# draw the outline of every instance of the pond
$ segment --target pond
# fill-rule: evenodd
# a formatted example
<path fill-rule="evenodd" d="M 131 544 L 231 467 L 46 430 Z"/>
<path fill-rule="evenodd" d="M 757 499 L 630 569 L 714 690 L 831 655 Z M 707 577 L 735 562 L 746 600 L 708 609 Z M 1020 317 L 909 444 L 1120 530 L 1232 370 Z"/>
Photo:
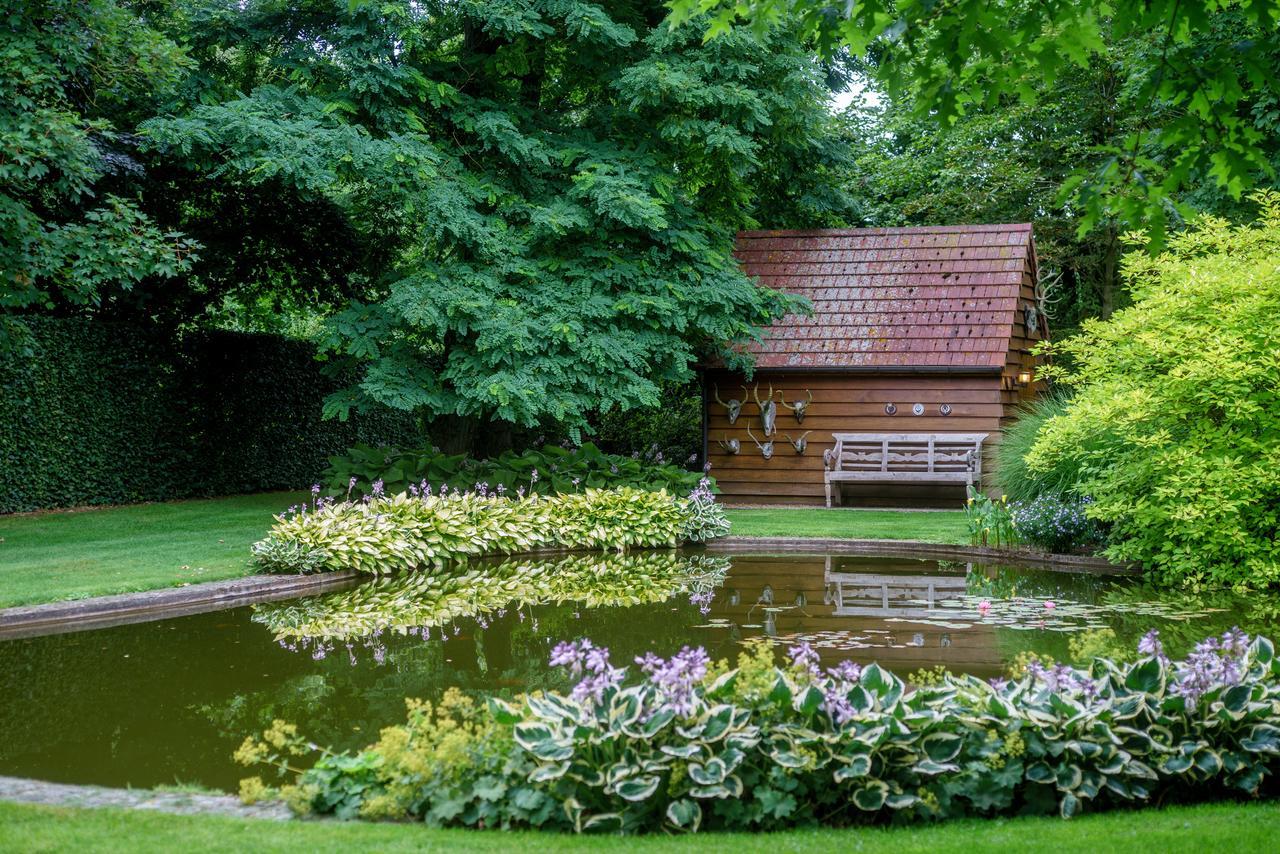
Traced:
<path fill-rule="evenodd" d="M 617 664 L 648 651 L 669 654 L 684 645 L 703 645 L 713 657 L 731 656 L 753 637 L 784 647 L 807 640 L 828 665 L 845 658 L 879 662 L 911 681 L 913 673 L 938 667 L 993 678 L 1030 652 L 1078 662 L 1094 654 L 1131 655 L 1141 634 L 1158 627 L 1171 653 L 1180 654 L 1196 640 L 1238 624 L 1247 631 L 1274 634 L 1277 610 L 1263 601 L 1225 594 L 1199 598 L 1156 593 L 1133 580 L 887 555 L 672 553 L 475 561 L 447 575 L 422 574 L 370 581 L 327 594 L 96 630 L 0 641 L 0 773 L 66 782 L 142 787 L 189 783 L 231 790 L 245 773 L 230 758 L 245 735 L 281 718 L 294 722 L 315 742 L 349 749 L 374 741 L 380 728 L 404 720 L 404 697 L 436 698 L 448 686 L 506 695 L 537 688 L 568 686 L 566 677 L 547 666 L 548 651 L 557 641 L 585 637 L 610 648 Z"/>

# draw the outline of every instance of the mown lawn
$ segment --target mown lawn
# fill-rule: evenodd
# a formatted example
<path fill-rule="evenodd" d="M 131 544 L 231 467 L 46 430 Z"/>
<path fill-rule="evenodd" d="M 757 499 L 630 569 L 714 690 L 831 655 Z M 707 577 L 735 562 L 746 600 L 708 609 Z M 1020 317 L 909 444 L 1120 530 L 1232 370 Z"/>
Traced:
<path fill-rule="evenodd" d="M 271 527 L 273 514 L 302 499 L 291 493 L 268 493 L 248 496 L 6 516 L 0 516 L 0 607 L 30 604 L 160 588 L 239 577 L 254 572 L 249 562 L 249 547 Z"/>
<path fill-rule="evenodd" d="M 290 493 L 271 493 L 246 496 L 0 517 L 0 608 L 168 587 L 233 578 L 253 573 L 248 549 L 270 529 L 273 514 L 305 497 Z M 910 539 L 943 543 L 965 542 L 965 525 L 962 511 L 925 512 L 815 508 L 757 509 L 730 509 L 734 535 L 837 538 Z"/>
<path fill-rule="evenodd" d="M 751 508 L 728 510 L 728 516 L 733 525 L 732 534 L 739 536 L 777 536 L 856 539 L 897 539 L 949 544 L 969 542 L 964 511 L 907 511 L 836 508 Z"/>
<path fill-rule="evenodd" d="M 1229 850 L 1234 854 L 1275 851 L 1280 828 L 1280 803 L 1270 802 L 1244 805 L 1221 804 L 1080 816 L 1067 822 L 1055 817 L 959 821 L 930 826 L 887 829 L 809 830 L 757 835 L 705 835 L 692 838 L 653 837 L 628 838 L 428 829 L 422 825 L 320 822 L 282 822 L 202 816 L 182 816 L 111 809 L 70 809 L 0 803 L 0 850 L 30 852 L 59 851 L 129 852 L 208 851 L 242 852 L 451 851 L 731 851 L 735 852 L 848 851 L 893 854 L 967 854 L 974 851 L 1045 852 L 1122 852 L 1129 854 Z"/>

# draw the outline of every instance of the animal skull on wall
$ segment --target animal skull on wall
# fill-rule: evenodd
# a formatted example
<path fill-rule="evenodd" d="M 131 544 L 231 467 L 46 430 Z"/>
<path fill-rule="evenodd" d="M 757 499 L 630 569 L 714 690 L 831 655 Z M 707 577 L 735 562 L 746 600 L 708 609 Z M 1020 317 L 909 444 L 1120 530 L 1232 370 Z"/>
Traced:
<path fill-rule="evenodd" d="M 762 455 L 765 460 L 771 459 L 774 451 L 774 440 L 770 440 L 762 444 L 755 438 L 750 429 L 750 424 L 748 420 L 746 429 L 748 435 L 761 451 Z"/>
<path fill-rule="evenodd" d="M 758 382 L 753 388 L 753 396 L 759 408 L 764 434 L 766 438 L 773 435 L 776 431 L 777 404 L 774 400 L 774 391 L 770 384 L 768 397 L 762 402 L 758 395 Z"/>
<path fill-rule="evenodd" d="M 802 424 L 807 412 L 808 406 L 812 403 L 813 397 L 811 390 L 806 390 L 807 395 L 807 399 L 802 401 L 798 399 L 795 403 L 787 403 L 783 391 L 779 390 L 778 394 L 783 405 L 792 410 L 797 422 Z"/>
<path fill-rule="evenodd" d="M 726 438 L 716 441 L 720 448 L 730 455 L 737 455 L 740 451 L 740 443 L 738 439 L 728 439 L 726 434 Z"/>
<path fill-rule="evenodd" d="M 796 454 L 803 455 L 807 447 L 807 435 L 813 431 L 805 431 L 798 439 L 794 439 L 788 434 L 784 434 L 794 449 Z"/>
<path fill-rule="evenodd" d="M 721 405 L 726 407 L 727 420 L 730 425 L 734 424 L 740 413 L 742 408 L 746 401 L 746 388 L 743 384 L 743 400 L 731 399 L 727 402 L 720 399 L 718 393 L 718 386 L 713 386 L 714 392 L 714 399 Z"/>

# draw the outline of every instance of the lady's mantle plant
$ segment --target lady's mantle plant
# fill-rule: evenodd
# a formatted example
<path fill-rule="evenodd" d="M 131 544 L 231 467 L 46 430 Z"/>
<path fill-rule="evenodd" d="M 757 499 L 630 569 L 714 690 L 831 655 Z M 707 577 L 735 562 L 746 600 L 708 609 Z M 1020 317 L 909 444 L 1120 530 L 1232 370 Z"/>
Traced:
<path fill-rule="evenodd" d="M 797 825 L 1056 811 L 1069 818 L 1088 804 L 1099 808 L 1161 799 L 1261 793 L 1280 766 L 1280 667 L 1270 641 L 1233 631 L 1204 642 L 1183 662 L 1168 661 L 1154 632 L 1142 640 L 1142 659 L 1124 666 L 1099 657 L 1086 669 L 1038 665 L 1013 682 L 947 675 L 914 691 L 876 664 L 824 667 L 811 647 L 794 647 L 787 667 L 775 667 L 771 648 L 759 644 L 741 654 L 737 668 L 709 662 L 704 650 L 687 648 L 666 660 L 651 654 L 637 660 L 638 678 L 588 641 L 561 643 L 551 661 L 567 668 L 576 684 L 568 694 L 533 694 L 514 704 L 491 698 L 486 709 L 452 694 L 438 707 L 411 701 L 409 724 L 384 730 L 381 741 L 353 756 L 324 752 L 313 768 L 299 772 L 290 764 L 313 749 L 282 721 L 260 739 L 248 739 L 238 755 L 247 764 L 263 762 L 297 774 L 283 794 L 299 809 L 367 817 L 420 817 L 433 824 L 637 832 L 711 829 L 773 829 Z M 255 777 L 245 787 L 252 796 L 267 791 Z"/>
<path fill-rule="evenodd" d="M 729 524 L 705 481 L 687 498 L 674 497 L 664 490 L 651 491 L 631 488 L 593 489 L 551 496 L 498 493 L 479 483 L 475 491 L 457 492 L 443 487 L 435 494 L 427 483 L 396 495 L 385 495 L 379 481 L 361 501 L 324 499 L 315 488 L 312 503 L 280 515 L 267 538 L 253 546 L 255 560 L 269 571 L 294 572 L 352 569 L 376 574 L 441 566 L 446 560 L 490 554 L 513 554 L 541 548 L 562 548 L 624 551 L 630 548 L 674 547 L 683 542 L 701 542 L 728 532 Z"/>

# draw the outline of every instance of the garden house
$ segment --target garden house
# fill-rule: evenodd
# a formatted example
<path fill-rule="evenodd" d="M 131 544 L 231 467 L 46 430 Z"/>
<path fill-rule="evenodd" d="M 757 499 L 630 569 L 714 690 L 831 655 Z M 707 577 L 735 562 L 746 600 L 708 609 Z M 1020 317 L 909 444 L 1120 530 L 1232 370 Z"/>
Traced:
<path fill-rule="evenodd" d="M 726 502 L 816 504 L 844 502 L 875 505 L 953 505 L 963 497 L 966 483 L 984 484 L 991 449 L 1018 406 L 1037 392 L 1036 361 L 1029 348 L 1048 334 L 1038 282 L 1034 241 L 1030 224 L 742 232 L 735 253 L 744 270 L 762 284 L 808 297 L 814 312 L 786 316 L 769 328 L 761 342 L 748 346 L 756 365 L 751 380 L 715 364 L 704 369 L 703 449 Z"/>

